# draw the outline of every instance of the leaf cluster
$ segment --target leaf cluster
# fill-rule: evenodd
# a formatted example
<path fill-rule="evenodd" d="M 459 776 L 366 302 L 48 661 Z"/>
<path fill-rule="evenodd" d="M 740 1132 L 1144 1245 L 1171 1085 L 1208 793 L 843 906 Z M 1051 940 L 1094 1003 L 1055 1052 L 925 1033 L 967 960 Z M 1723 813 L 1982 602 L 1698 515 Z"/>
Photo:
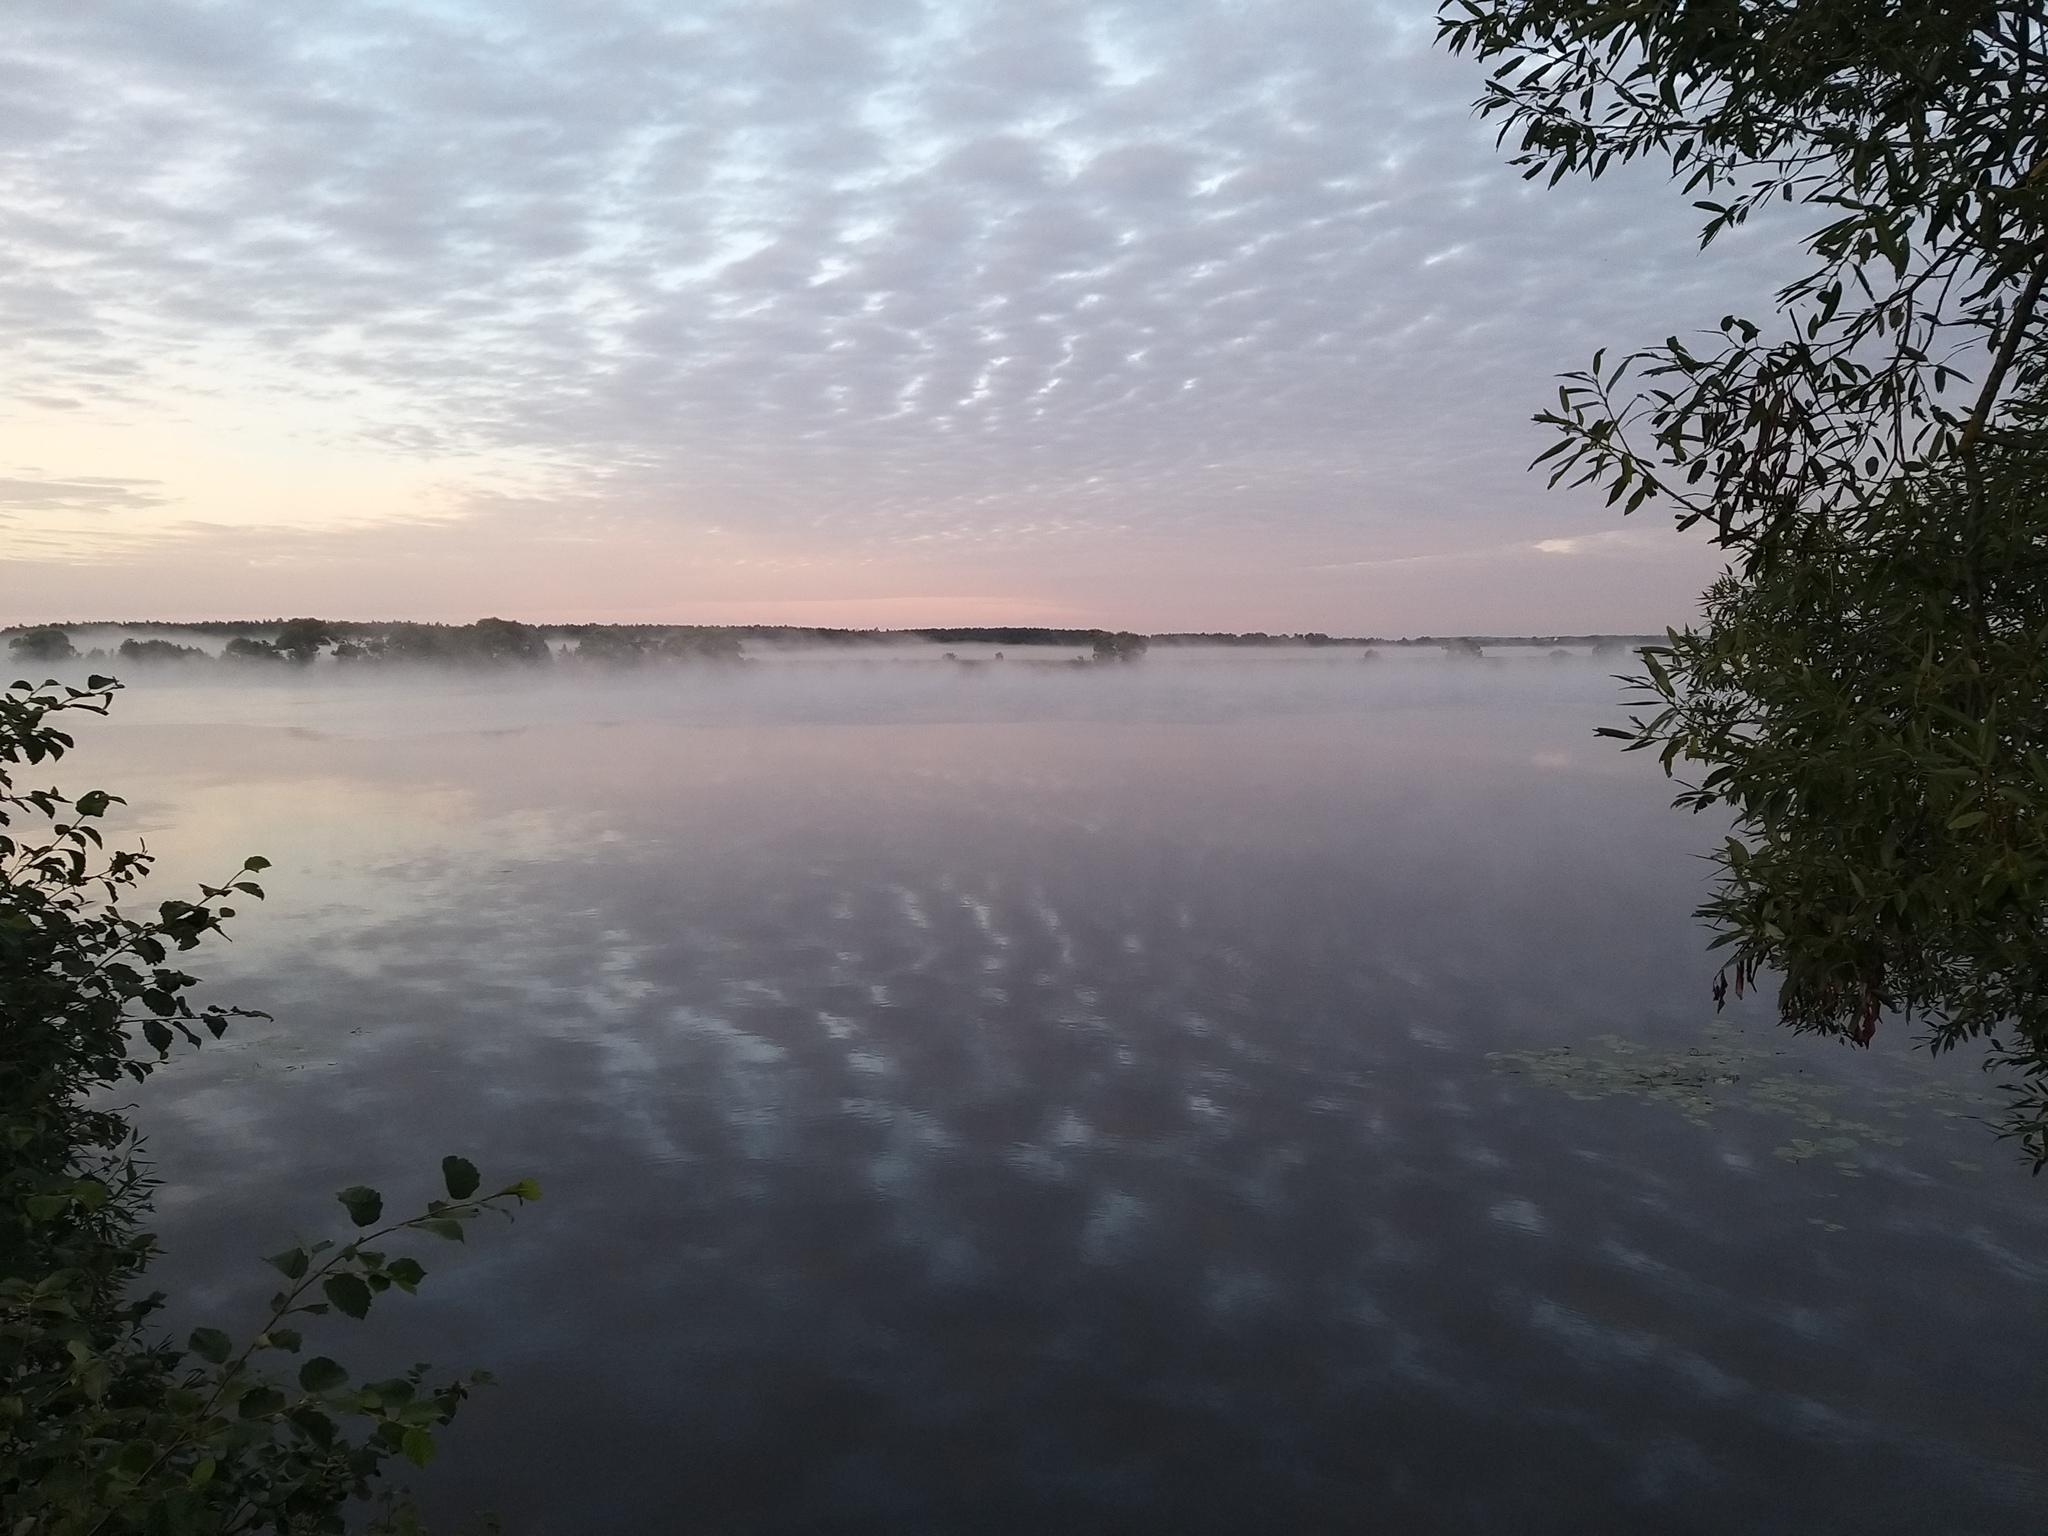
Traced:
<path fill-rule="evenodd" d="M 2038 394 L 2044 371 L 2039 304 L 2048 261 L 2048 65 L 2040 0 L 1958 5 L 1925 0 L 1713 0 L 1674 6 L 1654 0 L 1450 0 L 1438 15 L 1441 40 L 1492 65 L 1479 108 L 1515 146 L 1513 161 L 1530 178 L 1597 177 L 1616 164 L 1662 157 L 1704 214 L 1703 244 L 1774 202 L 1811 208 L 1819 217 L 1804 239 L 1815 264 L 1777 295 L 1787 328 L 1777 336 L 1733 314 L 1703 341 L 1678 339 L 1566 376 L 1556 408 L 1538 416 L 1561 435 L 1544 457 L 1556 482 L 1599 484 L 1626 512 L 1665 497 L 1686 525 L 1706 521 L 1725 544 L 1765 551 L 1808 517 L 1862 506 L 1894 476 L 1973 450 L 2006 398 Z"/>

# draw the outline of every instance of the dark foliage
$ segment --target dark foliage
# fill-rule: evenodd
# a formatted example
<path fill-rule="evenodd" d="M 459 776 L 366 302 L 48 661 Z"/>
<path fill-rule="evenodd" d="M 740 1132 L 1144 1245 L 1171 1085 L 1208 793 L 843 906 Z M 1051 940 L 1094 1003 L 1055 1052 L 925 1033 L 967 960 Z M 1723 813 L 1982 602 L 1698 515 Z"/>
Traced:
<path fill-rule="evenodd" d="M 1987 1036 L 1995 1062 L 2018 1073 L 2007 1126 L 2039 1166 L 2048 1164 L 2048 774 L 2040 732 L 2048 694 L 2048 448 L 1998 445 L 1984 455 L 1982 513 L 1958 472 L 1894 483 L 1891 500 L 1848 528 L 1824 522 L 1754 577 L 1727 576 L 1707 594 L 1706 624 L 1642 652 L 1649 672 L 1639 681 L 1658 710 L 1611 734 L 1660 753 L 1668 771 L 1685 762 L 1708 766 L 1678 802 L 1697 810 L 1733 810 L 1741 836 L 1725 843 L 1719 892 L 1704 909 L 1734 953 L 1725 982 L 1741 990 L 1767 969 L 1780 973 L 1780 1015 L 1793 1027 L 1867 1043 L 1887 1009 L 1922 1018 L 1939 1049 Z"/>
<path fill-rule="evenodd" d="M 10 639 L 9 643 L 10 651 L 16 660 L 26 662 L 51 662 L 75 659 L 78 654 L 65 630 L 54 625 L 29 630 Z"/>
<path fill-rule="evenodd" d="M 280 662 L 286 659 L 273 643 L 248 636 L 237 636 L 227 641 L 223 649 L 222 660 L 230 662 L 259 664 Z"/>
<path fill-rule="evenodd" d="M 659 661 L 696 660 L 736 661 L 742 658 L 742 648 L 738 638 L 728 631 L 714 628 L 674 627 L 639 629 L 624 627 L 596 627 L 585 630 L 574 654 L 581 660 L 617 666 Z"/>
<path fill-rule="evenodd" d="M 1095 631 L 1091 636 L 1093 660 L 1099 663 L 1131 663 L 1142 659 L 1149 647 L 1149 640 L 1145 636 L 1129 632 L 1115 632 Z"/>
<path fill-rule="evenodd" d="M 362 643 L 367 655 L 386 661 L 455 664 L 545 663 L 552 654 L 540 629 L 499 618 L 486 618 L 465 626 L 395 624 L 385 627 L 381 636 Z"/>
<path fill-rule="evenodd" d="M 303 664 L 311 662 L 323 647 L 334 643 L 337 637 L 323 622 L 312 618 L 298 618 L 289 621 L 281 627 L 272 643 L 277 652 L 293 662 Z"/>
<path fill-rule="evenodd" d="M 1752 555 L 1818 516 L 1860 508 L 1894 476 L 1954 455 L 1966 462 L 2006 399 L 2039 394 L 2044 369 L 2038 309 L 2048 268 L 2048 13 L 2038 0 L 1960 5 L 1923 0 L 1714 0 L 1675 6 L 1656 0 L 1450 0 L 1439 13 L 1447 45 L 1495 64 L 1480 106 L 1518 146 L 1514 161 L 1530 177 L 1599 176 L 1613 164 L 1661 156 L 1707 216 L 1703 243 L 1773 201 L 1811 207 L 1822 222 L 1805 239 L 1816 265 L 1781 291 L 1782 335 L 1733 315 L 1703 342 L 1678 339 L 1571 377 L 1544 421 L 1559 429 L 1554 478 L 1599 483 L 1629 511 L 1658 495 Z"/>
<path fill-rule="evenodd" d="M 138 640 L 132 638 L 122 641 L 117 653 L 121 660 L 129 662 L 157 663 L 162 662 L 198 662 L 212 659 L 203 648 L 182 646 L 162 639 Z"/>

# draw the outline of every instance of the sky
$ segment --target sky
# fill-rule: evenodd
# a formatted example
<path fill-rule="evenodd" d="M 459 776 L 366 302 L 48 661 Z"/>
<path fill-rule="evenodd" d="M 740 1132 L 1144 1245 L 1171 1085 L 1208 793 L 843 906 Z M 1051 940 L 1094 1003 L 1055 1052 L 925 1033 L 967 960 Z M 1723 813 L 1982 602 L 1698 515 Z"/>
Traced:
<path fill-rule="evenodd" d="M 1599 346 L 1624 350 L 1763 310 L 1794 264 L 1782 237 L 1762 227 L 1698 250 L 1696 210 L 1654 168 L 1552 188 L 1523 182 L 1472 110 L 1482 71 L 1435 48 L 1432 4 L 1357 0 L 699 0 L 335 0 L 314 8 L 246 0 L 16 0 L 0 80 L 0 622 L 273 616 L 902 626 L 981 623 L 1384 634 L 1637 632 L 1685 621 L 1720 559 L 1650 509 L 1625 520 L 1589 491 L 1548 490 L 1526 465 L 1551 439 L 1528 419 Z"/>

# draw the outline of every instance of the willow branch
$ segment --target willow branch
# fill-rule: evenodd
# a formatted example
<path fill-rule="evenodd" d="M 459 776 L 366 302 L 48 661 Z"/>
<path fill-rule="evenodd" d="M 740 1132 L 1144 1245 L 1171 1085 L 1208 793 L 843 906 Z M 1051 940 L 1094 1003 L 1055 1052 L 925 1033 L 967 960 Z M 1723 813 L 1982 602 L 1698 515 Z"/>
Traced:
<path fill-rule="evenodd" d="M 1999 391 L 2014 360 L 2033 310 L 2048 279 L 2048 264 L 2039 264 L 2015 304 L 1992 366 L 1959 440 L 1958 451 L 1966 461 L 1972 460 Z"/>

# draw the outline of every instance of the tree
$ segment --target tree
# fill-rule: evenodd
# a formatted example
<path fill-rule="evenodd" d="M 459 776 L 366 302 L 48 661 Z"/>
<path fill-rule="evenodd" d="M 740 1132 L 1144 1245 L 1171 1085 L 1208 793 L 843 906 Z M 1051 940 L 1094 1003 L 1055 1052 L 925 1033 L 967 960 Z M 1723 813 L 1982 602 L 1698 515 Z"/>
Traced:
<path fill-rule="evenodd" d="M 121 660 L 147 663 L 208 661 L 212 659 L 203 648 L 183 646 L 163 639 L 138 640 L 131 638 L 122 640 L 117 652 Z"/>
<path fill-rule="evenodd" d="M 117 683 L 95 676 L 84 689 L 17 683 L 0 696 L 0 1186 L 0 1525 L 15 1536 L 207 1535 L 248 1531 L 342 1531 L 344 1506 L 371 1495 L 374 1478 L 394 1455 L 424 1466 L 434 1452 L 433 1429 L 451 1419 L 476 1378 L 427 1387 L 422 1366 L 398 1378 L 354 1385 L 336 1360 L 316 1355 L 280 1384 L 263 1365 L 303 1348 L 300 1320 L 331 1312 L 360 1319 L 392 1287 L 411 1292 L 426 1273 L 414 1257 L 389 1251 L 389 1242 L 422 1235 L 460 1239 L 468 1222 L 539 1197 L 529 1180 L 481 1196 L 477 1170 L 460 1157 L 443 1160 L 445 1195 L 414 1217 L 385 1223 L 378 1192 L 357 1186 L 338 1196 L 358 1235 L 345 1241 L 294 1245 L 268 1260 L 285 1278 L 265 1317 L 241 1346 L 220 1329 L 197 1328 L 182 1349 L 149 1330 L 162 1297 L 136 1293 L 155 1246 L 143 1225 L 152 1181 L 109 1088 L 144 1081 L 174 1046 L 220 1036 L 245 1010 L 191 1002 L 195 979 L 176 962 L 234 915 L 233 901 L 262 899 L 260 857 L 194 901 L 167 900 L 146 920 L 121 908 L 150 867 L 146 852 L 104 849 L 96 823 L 119 800 L 108 794 L 17 788 L 17 771 L 61 758 L 73 743 L 52 716 L 105 712 Z M 417 1527 L 400 1503 L 379 1527 Z"/>
<path fill-rule="evenodd" d="M 742 658 L 742 645 L 736 636 L 722 629 L 694 626 L 656 626 L 644 627 L 592 625 L 582 629 L 574 655 L 577 659 L 614 666 L 632 666 L 654 661 L 703 660 L 735 661 Z"/>
<path fill-rule="evenodd" d="M 670 660 L 740 661 L 744 659 L 742 644 L 737 636 L 723 629 L 704 626 L 672 627 L 662 632 L 655 646 L 656 654 Z"/>
<path fill-rule="evenodd" d="M 1130 632 L 1094 631 L 1091 636 L 1093 660 L 1098 663 L 1128 663 L 1137 661 L 1143 657 L 1149 648 L 1149 639 L 1145 636 Z"/>
<path fill-rule="evenodd" d="M 1450 48 L 1495 64 L 1478 109 L 1520 140 L 1513 161 L 1529 177 L 1600 176 L 1613 164 L 1662 155 L 1706 214 L 1702 245 L 1772 202 L 1811 206 L 1825 219 L 1804 241 L 1817 264 L 1778 294 L 1787 333 L 1769 341 L 1753 321 L 1729 315 L 1705 348 L 1678 340 L 1569 376 L 1557 409 L 1537 418 L 1561 430 L 1552 480 L 1599 483 L 1630 512 L 1654 496 L 1674 502 L 1683 527 L 1705 520 L 1750 562 L 1815 518 L 1864 507 L 1898 475 L 1954 456 L 1967 480 L 2004 401 L 2038 394 L 2043 380 L 2041 293 L 2048 273 L 2048 22 L 2035 0 L 1973 5 L 1875 0 L 1618 0 L 1451 0 L 1440 13 L 1440 35 Z"/>
<path fill-rule="evenodd" d="M 539 663 L 549 661 L 552 652 L 539 629 L 499 618 L 485 618 L 464 627 L 406 623 L 392 625 L 370 652 L 386 660 L 438 663 Z"/>
<path fill-rule="evenodd" d="M 2039 3 L 1948 4 L 1837 0 L 1619 0 L 1454 0 L 1438 13 L 1442 40 L 1493 65 L 1481 103 L 1527 177 L 1599 176 L 1616 163 L 1661 156 L 1704 214 L 1703 245 L 1771 202 L 1811 210 L 1810 269 L 1778 292 L 1776 329 L 1730 314 L 1704 344 L 1678 339 L 1566 376 L 1549 423 L 1551 481 L 1599 485 L 1626 513 L 1659 499 L 1732 552 L 1732 569 L 1707 595 L 1703 623 L 1644 650 L 1646 712 L 1608 735 L 1701 771 L 1677 803 L 1734 814 L 1716 895 L 1701 909 L 1733 952 L 1716 991 L 1777 970 L 1783 1022 L 1866 1045 L 1888 1009 L 1925 1022 L 1936 1050 L 1979 1036 L 2018 1078 L 2005 1131 L 2048 1165 L 2048 687 L 2048 617 L 2042 591 L 2048 535 L 2048 321 L 2048 15 Z"/>
<path fill-rule="evenodd" d="M 278 652 L 291 661 L 304 665 L 315 659 L 321 647 L 333 643 L 337 638 L 324 622 L 311 618 L 299 618 L 287 621 L 271 643 Z"/>
<path fill-rule="evenodd" d="M 616 666 L 628 666 L 644 663 L 656 645 L 654 638 L 645 631 L 614 627 L 603 627 L 590 629 L 581 636 L 574 655 L 581 660 Z"/>
<path fill-rule="evenodd" d="M 27 662 L 62 661 L 76 659 L 78 654 L 71 642 L 67 631 L 57 626 L 46 626 L 29 630 L 9 640 L 10 651 L 16 660 Z"/>
<path fill-rule="evenodd" d="M 236 636 L 228 640 L 223 648 L 222 659 L 233 662 L 256 663 L 274 662 L 285 659 L 274 643 L 245 636 Z"/>
<path fill-rule="evenodd" d="M 2048 1157 L 2048 770 L 2040 728 L 2048 716 L 2048 583 L 2041 578 L 2048 539 L 2048 443 L 1998 443 L 1979 464 L 1986 515 L 1959 471 L 1896 484 L 1892 502 L 1849 528 L 1825 527 L 1747 580 L 1729 574 L 1706 594 L 1706 624 L 1647 651 L 1644 687 L 1658 712 L 1610 735 L 1710 769 L 1678 802 L 1698 810 L 1735 807 L 1742 836 L 1725 842 L 1719 888 L 1704 910 L 1734 953 L 1721 985 L 1743 990 L 1766 968 L 1781 972 L 1780 1015 L 1796 1027 L 1868 1043 L 1887 1009 L 1921 1017 L 1938 1049 L 1989 1036 L 1994 1059 L 2019 1077 L 2006 1125 L 2040 1167 Z"/>

